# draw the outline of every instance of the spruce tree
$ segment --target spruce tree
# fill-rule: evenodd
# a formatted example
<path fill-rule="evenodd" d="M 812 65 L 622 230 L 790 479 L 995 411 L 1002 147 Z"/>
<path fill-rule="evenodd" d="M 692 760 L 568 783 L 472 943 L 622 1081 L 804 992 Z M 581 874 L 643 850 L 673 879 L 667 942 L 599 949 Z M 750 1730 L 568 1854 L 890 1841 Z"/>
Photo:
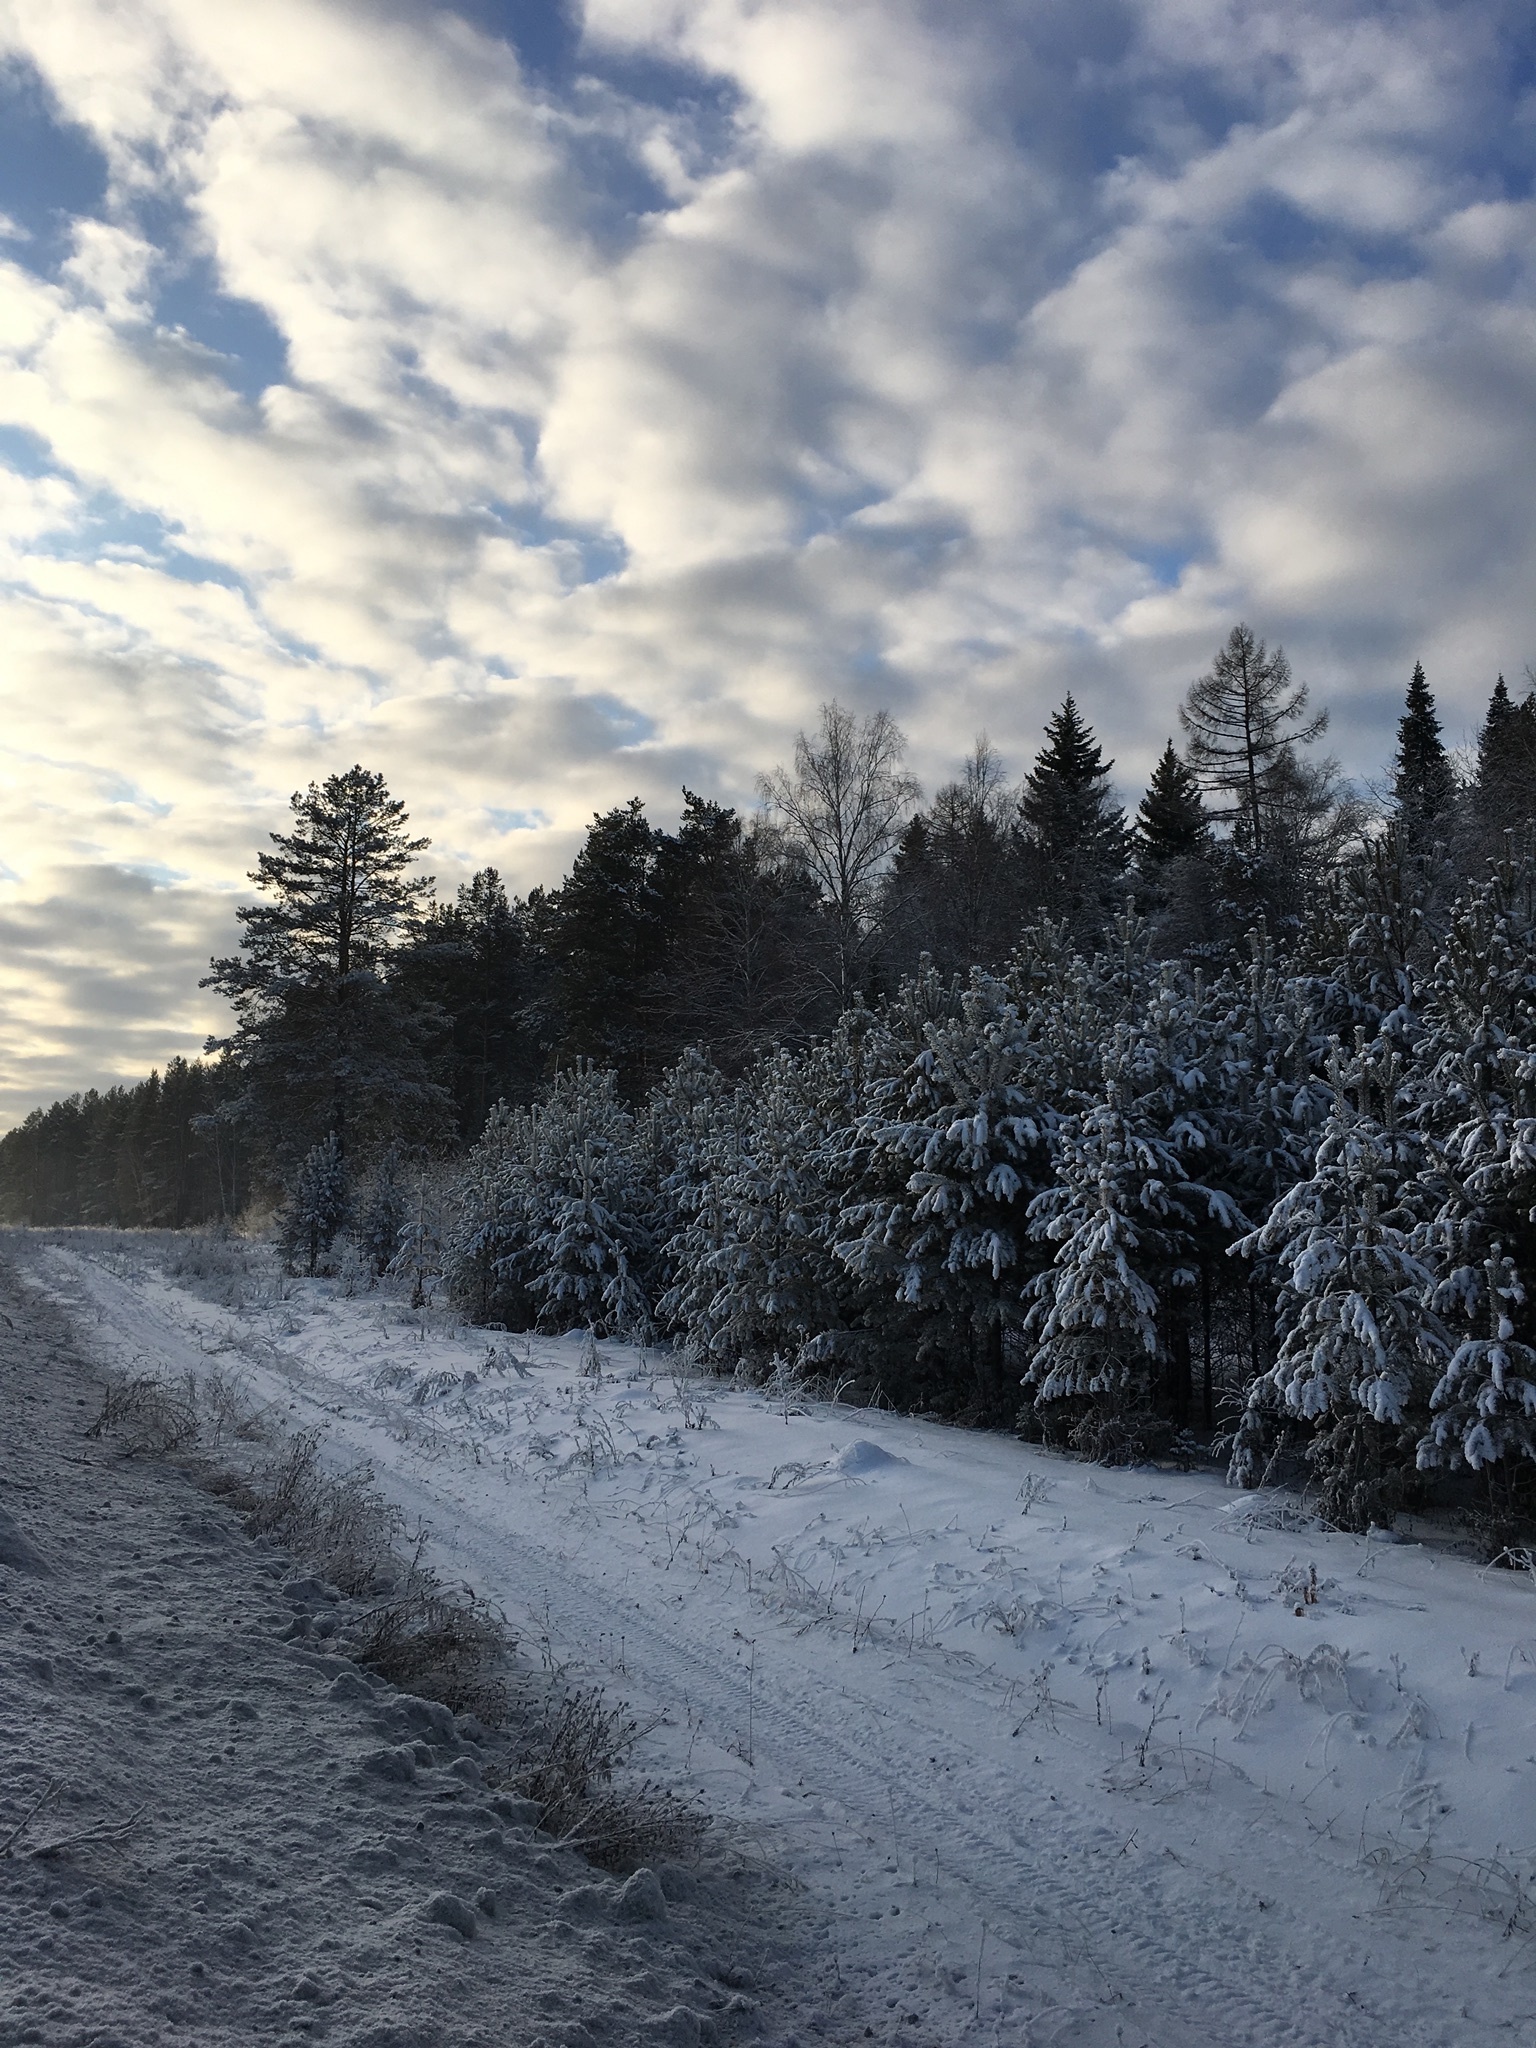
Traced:
<path fill-rule="evenodd" d="M 1018 804 L 1023 835 L 1034 862 L 1039 901 L 1069 918 L 1081 936 L 1096 935 L 1110 903 L 1112 888 L 1126 866 L 1129 842 L 1122 810 L 1114 803 L 1108 780 L 1114 762 L 1105 762 L 1101 747 L 1069 694 L 1046 724 L 1046 741 L 1027 776 Z"/>
<path fill-rule="evenodd" d="M 1536 1460 L 1536 1347 L 1518 1337 L 1517 1327 L 1528 1296 L 1513 1261 L 1495 1242 L 1483 1267 L 1481 1294 L 1486 1320 L 1484 1329 L 1458 1345 L 1431 1397 L 1434 1419 L 1417 1455 L 1422 1470 L 1465 1465 L 1477 1472 L 1504 1459 Z"/>
<path fill-rule="evenodd" d="M 1198 779 L 1191 768 L 1180 758 L 1170 737 L 1156 766 L 1138 810 L 1133 836 L 1139 864 L 1145 870 L 1155 871 L 1171 860 L 1198 854 L 1210 844 L 1210 825 Z"/>
<path fill-rule="evenodd" d="M 686 1046 L 703 1046 L 730 1073 L 740 1072 L 768 1045 L 803 1037 L 808 1024 L 829 1012 L 830 934 L 815 883 L 785 847 L 781 834 L 763 818 L 744 828 L 738 813 L 683 790 L 683 813 L 676 834 L 658 834 L 655 876 L 663 912 L 662 956 L 636 997 L 645 1017 L 652 1064 L 675 1061 Z"/>
<path fill-rule="evenodd" d="M 446 1028 L 437 1051 L 455 1102 L 460 1137 L 473 1143 L 496 1100 L 528 1101 L 545 1078 L 541 1029 L 547 1017 L 550 962 L 531 937 L 528 906 L 508 896 L 497 869 L 487 867 L 458 889 L 455 904 L 433 906 L 399 957 L 397 980 L 418 1001 L 441 1012 Z"/>
<path fill-rule="evenodd" d="M 717 1362 L 764 1374 L 778 1353 L 801 1363 L 808 1345 L 837 1322 L 838 1273 L 830 1247 L 834 1205 L 824 1172 L 825 1121 L 814 1092 L 814 1063 L 804 1066 L 785 1050 L 766 1058 L 742 1085 L 741 1138 L 719 1161 L 712 1186 L 716 1201 L 699 1218 L 718 1238 L 701 1262 L 689 1336 Z"/>
<path fill-rule="evenodd" d="M 649 1327 L 648 1269 L 651 1259 L 649 1164 L 635 1120 L 619 1098 L 616 1073 L 579 1060 L 574 1068 L 558 1075 L 530 1120 L 528 1153 L 522 1191 L 527 1234 L 521 1267 L 529 1293 L 539 1304 L 540 1326 L 556 1330 L 584 1327 L 609 1336 L 642 1335 Z"/>
<path fill-rule="evenodd" d="M 1046 724 L 1046 743 L 1037 756 L 1020 797 L 1020 816 L 1034 843 L 1049 857 L 1058 859 L 1082 855 L 1119 859 L 1123 851 L 1124 817 L 1113 803 L 1107 779 L 1114 762 L 1106 762 L 1096 737 L 1080 716 L 1070 693 Z"/>
<path fill-rule="evenodd" d="M 649 1105 L 657 1172 L 656 1233 L 662 1245 L 664 1290 L 657 1302 L 657 1319 L 701 1357 L 711 1353 L 715 1329 L 709 1310 L 717 1289 L 710 1262 L 728 1235 L 720 1188 L 740 1162 L 740 1094 L 697 1047 L 689 1047 L 652 1092 Z"/>
<path fill-rule="evenodd" d="M 519 1328 L 535 1313 L 524 1270 L 531 1239 L 529 1216 L 529 1166 L 533 1112 L 513 1109 L 505 1101 L 494 1104 L 479 1138 L 464 1159 L 450 1191 L 451 1218 L 444 1245 L 444 1276 L 451 1298 L 474 1322 Z"/>
<path fill-rule="evenodd" d="M 1529 693 L 1521 703 L 1513 702 L 1502 674 L 1498 679 L 1479 738 L 1476 801 L 1478 820 L 1490 834 L 1519 828 L 1536 819 L 1536 692 Z"/>
<path fill-rule="evenodd" d="M 1421 663 L 1416 663 L 1407 693 L 1405 711 L 1400 721 L 1394 780 L 1394 796 L 1401 815 L 1412 825 L 1424 825 L 1446 816 L 1456 795 L 1455 778 L 1442 740 L 1440 723 Z"/>
<path fill-rule="evenodd" d="M 666 930 L 657 866 L 662 836 L 645 819 L 643 800 L 636 798 L 595 817 L 564 886 L 544 902 L 539 935 L 555 963 L 553 998 L 561 1020 L 558 1041 L 562 1056 L 588 1057 L 618 1069 L 631 1086 L 643 1077 L 650 1060 L 647 1034 L 639 997 L 648 978 L 664 967 Z"/>
<path fill-rule="evenodd" d="M 1536 1142 L 1536 926 L 1508 869 L 1470 893 L 1469 916 L 1460 906 L 1431 994 L 1432 1039 L 1450 1046 L 1428 1070 L 1421 1090 L 1441 1205 L 1419 1234 L 1420 1249 L 1437 1274 L 1433 1303 L 1460 1342 L 1433 1397 L 1434 1420 L 1418 1451 L 1421 1468 L 1469 1466 L 1475 1470 L 1536 1457 L 1536 1313 L 1531 1298 L 1536 1275 Z M 1487 1001 L 1480 1013 L 1471 1008 L 1480 987 Z"/>
<path fill-rule="evenodd" d="M 997 967 L 1018 935 L 1022 911 L 1035 907 L 1022 894 L 1015 799 L 1006 788 L 1000 760 L 983 734 L 977 739 L 961 780 L 942 786 L 929 809 L 910 820 L 897 849 L 887 887 L 887 959 L 911 972 L 922 954 L 929 955 L 942 974 L 965 973 L 973 966 Z"/>
<path fill-rule="evenodd" d="M 1106 1463 L 1130 1462 L 1152 1448 L 1152 1394 L 1164 1376 L 1166 1333 L 1161 1326 L 1159 1286 L 1177 1266 L 1186 1227 L 1209 1196 L 1188 1178 L 1175 1136 L 1160 1130 L 1137 1091 L 1132 1033 L 1122 1025 L 1104 1056 L 1101 1087 L 1079 1115 L 1065 1122 L 1055 1149 L 1055 1183 L 1029 1202 L 1030 1233 L 1057 1246 L 1052 1265 L 1025 1290 L 1032 1303 L 1024 1329 L 1035 1345 L 1023 1384 L 1032 1389 L 1038 1421 L 1049 1434 L 1065 1429 L 1072 1446 Z"/>
<path fill-rule="evenodd" d="M 1021 1282 L 1042 1263 L 1025 1236 L 1027 1202 L 1050 1178 L 1049 1138 L 1056 1115 L 1032 1093 L 1040 1034 L 1026 1028 L 1003 983 L 975 968 L 961 993 L 927 963 L 887 1012 L 890 1057 L 854 1136 L 859 1158 L 853 1192 L 840 1217 L 837 1257 L 851 1273 L 897 1305 L 915 1337 L 917 1376 L 933 1388 L 934 1406 L 990 1420 L 1010 1420 L 1018 1400 L 1003 1370 L 1007 1337 L 1021 1320 Z"/>
<path fill-rule="evenodd" d="M 1479 736 L 1478 753 L 1478 779 L 1480 788 L 1486 786 L 1496 774 L 1502 744 L 1516 709 L 1502 673 L 1498 677 Z"/>
<path fill-rule="evenodd" d="M 362 1202 L 356 1229 L 358 1249 L 373 1276 L 380 1277 L 387 1271 L 396 1256 L 409 1213 L 409 1193 L 402 1177 L 401 1161 L 397 1149 L 391 1146 L 380 1159 L 370 1177 Z"/>

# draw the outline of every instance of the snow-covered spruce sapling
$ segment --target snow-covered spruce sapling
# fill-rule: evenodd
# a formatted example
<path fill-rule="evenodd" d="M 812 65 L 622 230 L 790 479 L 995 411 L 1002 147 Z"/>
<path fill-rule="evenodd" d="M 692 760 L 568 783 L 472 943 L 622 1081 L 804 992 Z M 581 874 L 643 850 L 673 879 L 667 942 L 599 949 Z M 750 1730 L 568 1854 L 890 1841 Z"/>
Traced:
<path fill-rule="evenodd" d="M 399 1236 L 398 1248 L 388 1270 L 393 1278 L 409 1280 L 411 1285 L 410 1307 L 421 1311 L 428 1303 L 432 1283 L 442 1268 L 442 1234 L 436 1210 L 435 1191 L 429 1191 L 424 1173 L 419 1178 L 411 1213 Z"/>
<path fill-rule="evenodd" d="M 1429 1305 L 1433 1277 L 1412 1247 L 1414 1184 L 1404 1173 L 1395 1124 L 1401 1061 L 1390 1048 L 1358 1045 L 1351 1063 L 1336 1045 L 1328 1066 L 1335 1100 L 1320 1137 L 1313 1172 L 1278 1200 L 1265 1223 L 1233 1248 L 1246 1257 L 1269 1254 L 1279 1263 L 1281 1340 L 1275 1363 L 1250 1389 L 1248 1410 L 1277 1412 L 1313 1426 L 1308 1456 L 1322 1481 L 1322 1511 L 1337 1527 L 1359 1529 L 1394 1518 L 1415 1439 L 1448 1348 L 1442 1326 Z"/>
<path fill-rule="evenodd" d="M 1418 1448 L 1418 1463 L 1426 1471 L 1467 1468 L 1479 1475 L 1484 1494 L 1481 1536 L 1491 1556 L 1527 1542 L 1536 1498 L 1536 1344 L 1530 1304 L 1531 1216 L 1536 1207 L 1536 1058 L 1523 1043 L 1510 1041 L 1486 1009 L 1470 1042 L 1441 1058 L 1433 1071 L 1434 1104 L 1450 1106 L 1453 1119 L 1434 1147 L 1445 1197 L 1434 1219 L 1419 1232 L 1425 1257 L 1438 1267 L 1434 1303 L 1460 1339 L 1432 1397 L 1433 1419 Z"/>
<path fill-rule="evenodd" d="M 528 1168 L 535 1114 L 498 1102 L 492 1109 L 480 1138 L 465 1157 L 449 1193 L 450 1219 L 444 1236 L 444 1278 L 452 1301 L 475 1322 L 515 1328 L 532 1316 L 521 1267 L 531 1240 L 528 1207 Z"/>
<path fill-rule="evenodd" d="M 709 1201 L 694 1212 L 701 1256 L 693 1281 L 667 1298 L 702 1352 L 722 1364 L 744 1363 L 748 1376 L 760 1376 L 779 1351 L 799 1356 L 806 1344 L 838 1322 L 838 1270 L 829 1250 L 834 1202 L 825 1174 L 826 1108 L 817 1098 L 818 1072 L 786 1051 L 762 1061 L 743 1085 L 735 1111 L 735 1137 L 720 1166 Z"/>
<path fill-rule="evenodd" d="M 1021 1321 L 1019 1268 L 1039 1263 L 1026 1239 L 1026 1204 L 1049 1178 L 1048 1133 L 1057 1119 L 1033 1088 L 1040 1046 L 1001 982 L 976 970 L 963 993 L 945 987 L 926 960 L 918 976 L 902 986 L 888 1038 L 908 1037 L 900 1062 L 879 1079 L 855 1140 L 860 1157 L 854 1196 L 841 1211 L 836 1255 L 849 1271 L 894 1304 L 914 1333 L 925 1377 L 940 1381 L 935 1392 L 983 1417 L 1010 1419 L 1018 1398 L 1008 1391 L 1004 1360 L 1007 1337 Z"/>
<path fill-rule="evenodd" d="M 1057 1152 L 1058 1183 L 1030 1202 L 1031 1232 L 1058 1245 L 1051 1268 L 1032 1284 L 1026 1331 L 1037 1343 L 1025 1380 L 1047 1425 L 1055 1404 L 1063 1404 L 1069 1442 L 1098 1458 L 1120 1463 L 1145 1455 L 1152 1444 L 1154 1368 L 1160 1379 L 1164 1353 L 1155 1276 L 1167 1287 L 1183 1275 L 1188 1228 L 1202 1208 L 1223 1204 L 1220 1195 L 1189 1179 L 1176 1143 L 1136 1094 L 1130 1034 L 1122 1028 L 1105 1057 L 1100 1095 L 1083 1113 L 1064 1126 Z"/>
<path fill-rule="evenodd" d="M 602 1377 L 602 1360 L 595 1331 L 589 1326 L 586 1330 L 578 1372 L 581 1377 L 600 1384 Z"/>
<path fill-rule="evenodd" d="M 302 1259 L 308 1273 L 312 1277 L 346 1221 L 348 1206 L 347 1176 L 341 1150 L 334 1133 L 328 1133 L 325 1139 L 310 1150 L 300 1164 L 280 1215 L 281 1243 L 285 1262 L 291 1270 Z"/>
<path fill-rule="evenodd" d="M 1434 1418 L 1419 1451 L 1419 1463 L 1424 1468 L 1466 1466 L 1476 1471 L 1507 1457 L 1536 1460 L 1536 1349 L 1516 1337 L 1515 1317 L 1527 1297 L 1512 1260 L 1496 1246 L 1485 1264 L 1484 1294 L 1489 1324 L 1484 1336 L 1470 1338 L 1457 1347 L 1431 1397 Z"/>
<path fill-rule="evenodd" d="M 530 1237 L 524 1260 L 530 1291 L 540 1306 L 540 1325 L 555 1330 L 589 1326 L 601 1335 L 645 1336 L 650 1330 L 650 1304 L 645 1278 L 651 1254 L 645 1150 L 634 1119 L 618 1098 L 616 1074 L 583 1061 L 556 1079 L 535 1123 L 524 1198 Z"/>
<path fill-rule="evenodd" d="M 395 1257 L 411 1212 L 411 1195 L 403 1177 L 398 1150 L 391 1146 L 377 1162 L 365 1185 L 358 1212 L 355 1233 L 358 1249 L 371 1274 L 382 1278 Z"/>

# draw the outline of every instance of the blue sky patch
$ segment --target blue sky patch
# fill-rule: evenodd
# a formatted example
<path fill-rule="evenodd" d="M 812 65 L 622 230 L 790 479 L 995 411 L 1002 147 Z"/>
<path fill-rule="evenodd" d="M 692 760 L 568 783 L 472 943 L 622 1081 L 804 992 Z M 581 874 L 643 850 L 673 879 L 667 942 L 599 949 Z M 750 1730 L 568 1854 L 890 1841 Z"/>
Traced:
<path fill-rule="evenodd" d="M 250 300 L 229 295 L 221 289 L 215 264 L 206 257 L 193 259 L 161 281 L 156 295 L 155 318 L 161 326 L 181 330 L 192 340 L 221 358 L 221 368 L 232 388 L 253 401 L 271 384 L 286 381 L 290 370 L 286 339 L 262 307 Z"/>
<path fill-rule="evenodd" d="M 521 832 L 546 829 L 551 821 L 547 813 L 537 808 L 524 809 L 492 807 L 485 807 L 482 814 L 497 833 L 505 835 Z"/>
<path fill-rule="evenodd" d="M 193 583 L 213 582 L 249 595 L 247 582 L 225 563 L 184 550 L 176 537 L 177 529 L 152 511 L 131 505 L 111 493 L 99 492 L 88 498 L 73 526 L 48 531 L 30 544 L 31 551 L 67 560 L 88 561 L 113 558 L 139 560 L 176 579 Z"/>
<path fill-rule="evenodd" d="M 50 96 L 34 68 L 14 56 L 0 65 L 0 209 L 25 232 L 27 239 L 5 243 L 5 253 L 20 266 L 51 280 L 71 252 L 74 223 L 79 216 L 102 216 L 106 198 L 109 170 L 104 156 L 83 128 L 60 120 Z"/>

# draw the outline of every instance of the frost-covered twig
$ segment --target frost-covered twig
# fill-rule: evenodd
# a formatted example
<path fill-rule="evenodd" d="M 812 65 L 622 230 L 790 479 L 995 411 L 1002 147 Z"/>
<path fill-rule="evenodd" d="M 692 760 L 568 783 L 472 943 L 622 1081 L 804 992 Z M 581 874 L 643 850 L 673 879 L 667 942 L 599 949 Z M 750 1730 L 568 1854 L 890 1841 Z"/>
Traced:
<path fill-rule="evenodd" d="M 124 1841 L 147 1809 L 144 1803 L 120 1821 L 99 1823 L 34 1847 L 29 1853 L 34 1860 L 47 1860 L 85 1846 L 116 1846 Z"/>
<path fill-rule="evenodd" d="M 61 1787 L 62 1780 L 51 1779 L 20 1821 L 0 1845 L 0 1860 L 9 1856 L 14 1846 L 22 1837 L 36 1816 Z"/>

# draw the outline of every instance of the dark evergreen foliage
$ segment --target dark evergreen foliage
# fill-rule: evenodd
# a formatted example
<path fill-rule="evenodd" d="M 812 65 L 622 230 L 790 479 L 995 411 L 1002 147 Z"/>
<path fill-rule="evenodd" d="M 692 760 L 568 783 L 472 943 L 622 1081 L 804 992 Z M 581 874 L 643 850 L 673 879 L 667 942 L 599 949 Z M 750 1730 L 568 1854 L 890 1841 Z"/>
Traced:
<path fill-rule="evenodd" d="M 1416 663 L 1407 693 L 1405 711 L 1399 723 L 1393 792 L 1400 814 L 1417 830 L 1448 817 L 1457 794 L 1455 777 L 1442 740 L 1440 723 L 1421 663 Z"/>
<path fill-rule="evenodd" d="M 665 907 L 658 872 L 661 835 L 647 822 L 641 798 L 596 816 L 563 887 L 546 902 L 539 935 L 554 963 L 552 998 L 559 1017 L 557 1057 L 588 1056 L 616 1069 L 633 1085 L 643 1077 L 647 1063 L 646 1030 L 633 997 L 664 965 L 666 945 Z"/>
<path fill-rule="evenodd" d="M 452 1095 L 460 1139 L 473 1143 L 496 1100 L 529 1101 L 544 1079 L 549 1048 L 545 1042 L 550 1008 L 551 962 L 536 935 L 538 909 L 510 899 L 496 869 L 487 867 L 459 888 L 454 905 L 431 905 L 397 955 L 394 976 L 422 1013 L 435 1012 L 442 1021 L 434 1042 L 437 1073 Z"/>
<path fill-rule="evenodd" d="M 228 1154 L 230 1109 L 275 1158 L 279 1136 L 251 1113 L 327 996 L 354 1033 L 340 1068 L 334 1016 L 294 1066 L 291 1148 L 283 1235 L 296 1264 L 319 1268 L 338 1228 L 351 1233 L 339 1271 L 407 1274 L 421 1299 L 443 1246 L 451 1295 L 475 1316 L 668 1337 L 716 1365 L 780 1380 L 825 1369 L 875 1397 L 973 1422 L 1006 1423 L 1104 1459 L 1190 1454 L 1191 1427 L 1224 1442 L 1235 1479 L 1255 1484 L 1280 1451 L 1303 1453 L 1325 1515 L 1350 1527 L 1387 1518 L 1452 1473 L 1483 1490 L 1486 1541 L 1528 1543 L 1536 1496 L 1536 825 L 1524 830 L 1536 757 L 1536 701 L 1495 691 L 1470 799 L 1454 792 L 1423 670 L 1416 669 L 1398 739 L 1395 812 L 1365 829 L 1330 766 L 1303 757 L 1305 701 L 1282 662 L 1240 627 L 1190 701 L 1211 723 L 1258 703 L 1223 830 L 1170 741 L 1137 816 L 1135 899 L 1112 910 L 1128 847 L 1098 742 L 1067 699 L 1018 797 L 987 748 L 876 858 L 899 792 L 884 784 L 860 883 L 839 908 L 800 837 L 687 793 L 676 833 L 651 827 L 638 801 L 597 817 L 565 887 L 515 903 L 487 869 L 445 910 L 419 901 L 400 809 L 361 769 L 312 792 L 300 829 L 258 873 L 277 901 L 246 914 L 249 959 L 219 963 L 242 1009 L 225 1062 L 54 1105 L 0 1141 L 0 1203 L 32 1221 L 189 1221 L 244 1202 L 251 1175 Z M 454 1169 L 448 1220 L 416 1162 L 413 1199 L 392 1146 L 416 1145 L 435 1056 L 472 1146 Z M 331 868 L 346 784 L 372 812 L 380 883 L 343 946 Z M 794 789 L 807 834 L 837 824 L 810 742 Z M 895 775 L 895 728 L 875 722 L 870 771 Z M 840 1015 L 825 1003 L 856 965 L 860 984 Z M 342 1131 L 362 1178 L 352 1224 Z M 855 793 L 860 727 L 840 733 Z"/>
<path fill-rule="evenodd" d="M 1129 855 L 1129 839 L 1122 810 L 1115 803 L 1108 779 L 1114 762 L 1104 760 L 1101 747 L 1069 695 L 1046 725 L 1046 741 L 1027 776 L 1018 804 L 1035 903 L 1066 919 L 1090 942 L 1101 928 Z"/>
<path fill-rule="evenodd" d="M 393 972 L 400 943 L 419 921 L 431 880 L 406 872 L 428 842 L 406 837 L 404 805 L 389 796 L 382 777 L 356 766 L 294 795 L 295 830 L 271 835 L 275 852 L 260 854 L 251 878 L 269 900 L 236 911 L 245 930 L 239 955 L 214 961 L 205 982 L 227 997 L 236 1012 L 235 1033 L 208 1046 L 226 1052 L 242 1081 L 241 1093 L 221 1112 L 252 1137 L 283 1181 L 324 1136 L 333 1136 L 343 1159 L 355 1143 L 366 1151 L 391 1138 L 427 1145 L 441 1141 L 450 1129 L 449 1098 L 430 1074 L 426 1047 L 435 1022 Z"/>
<path fill-rule="evenodd" d="M 236 1217 L 251 1194 L 249 1156 L 237 1134 L 218 1120 L 217 1113 L 233 1092 L 236 1079 L 227 1065 L 175 1059 L 137 1086 L 73 1096 L 33 1112 L 0 1139 L 0 1219 L 38 1226 L 187 1227 Z"/>
<path fill-rule="evenodd" d="M 335 1132 L 331 1132 L 302 1159 L 280 1216 L 280 1241 L 290 1270 L 303 1262 L 308 1275 L 313 1276 L 347 1219 L 349 1204 L 345 1161 Z"/>
<path fill-rule="evenodd" d="M 1502 674 L 1498 679 L 1479 738 L 1475 806 L 1478 822 L 1490 839 L 1505 831 L 1519 829 L 1536 818 L 1536 689 L 1518 704 L 1512 699 Z"/>
<path fill-rule="evenodd" d="M 963 973 L 974 963 L 1001 961 L 1017 939 L 1026 906 L 1025 875 L 1016 801 L 1006 787 L 1001 763 L 984 737 L 978 740 L 961 779 L 941 787 L 930 807 L 910 820 L 896 849 L 888 887 L 883 958 L 887 965 L 911 973 L 925 953 L 944 974 Z"/>
<path fill-rule="evenodd" d="M 769 1045 L 798 1041 L 835 1014 L 829 999 L 834 938 L 812 877 L 770 828 L 745 829 L 737 812 L 685 791 L 683 815 L 676 835 L 658 834 L 656 873 L 663 911 L 664 949 L 662 966 L 638 993 L 650 1041 L 649 1071 L 658 1075 L 690 1044 L 706 1045 L 725 1070 L 736 1074 Z"/>
<path fill-rule="evenodd" d="M 1141 869 L 1154 874 L 1172 860 L 1193 857 L 1208 849 L 1211 839 L 1211 824 L 1205 808 L 1198 778 L 1177 752 L 1170 737 L 1157 764 L 1137 813 L 1134 829 L 1136 857 Z"/>

